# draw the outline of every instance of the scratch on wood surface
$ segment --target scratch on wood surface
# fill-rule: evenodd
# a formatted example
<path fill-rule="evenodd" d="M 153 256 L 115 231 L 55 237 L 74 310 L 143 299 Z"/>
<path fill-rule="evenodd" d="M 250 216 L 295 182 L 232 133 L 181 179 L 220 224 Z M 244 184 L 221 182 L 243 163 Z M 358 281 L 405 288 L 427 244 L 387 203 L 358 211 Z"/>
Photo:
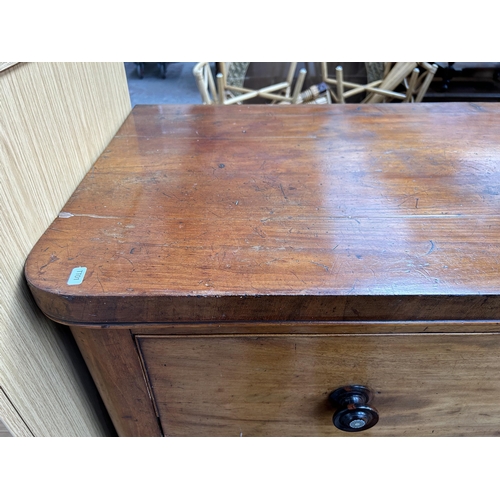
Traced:
<path fill-rule="evenodd" d="M 67 212 L 60 212 L 58 216 L 60 218 L 82 217 L 87 217 L 101 219 L 118 219 L 121 217 L 111 216 L 102 216 L 91 214 L 74 214 Z"/>
<path fill-rule="evenodd" d="M 430 249 L 428 251 L 425 255 L 428 255 L 434 251 L 435 247 L 434 241 L 430 240 L 429 241 L 431 245 Z"/>
<path fill-rule="evenodd" d="M 293 271 L 291 271 L 291 275 L 292 273 L 297 279 L 298 280 L 302 282 L 304 284 L 306 284 L 306 282 L 297 276 L 297 274 Z"/>
<path fill-rule="evenodd" d="M 328 266 L 325 265 L 314 261 L 309 261 L 313 264 L 317 266 L 322 267 L 327 271 L 329 271 L 329 270 Z"/>
<path fill-rule="evenodd" d="M 479 111 L 484 111 L 484 108 L 483 108 L 479 105 L 475 103 L 469 103 L 470 106 Z"/>
<path fill-rule="evenodd" d="M 102 273 L 102 267 L 104 266 L 98 266 L 98 268 L 97 272 L 95 276 L 97 281 L 99 284 L 101 288 L 103 293 L 105 293 L 105 290 L 103 285 L 100 279 L 99 274 Z"/>
<path fill-rule="evenodd" d="M 254 227 L 254 232 L 260 236 L 262 238 L 266 238 L 267 236 L 267 234 L 259 228 L 257 226 L 255 229 Z"/>
<path fill-rule="evenodd" d="M 96 278 L 104 294 L 105 292 L 104 288 L 101 282 L 99 277 L 97 275 Z"/>
<path fill-rule="evenodd" d="M 123 255 L 117 255 L 117 258 L 121 258 L 127 260 L 131 265 L 133 270 L 135 270 L 135 266 L 131 260 Z"/>
<path fill-rule="evenodd" d="M 206 210 L 218 218 L 222 218 L 222 216 L 218 215 L 214 212 L 211 210 Z"/>
<path fill-rule="evenodd" d="M 48 262 L 44 265 L 40 267 L 40 271 L 41 271 L 46 267 L 50 265 L 50 264 L 59 260 L 59 259 L 56 255 L 52 254 Z"/>

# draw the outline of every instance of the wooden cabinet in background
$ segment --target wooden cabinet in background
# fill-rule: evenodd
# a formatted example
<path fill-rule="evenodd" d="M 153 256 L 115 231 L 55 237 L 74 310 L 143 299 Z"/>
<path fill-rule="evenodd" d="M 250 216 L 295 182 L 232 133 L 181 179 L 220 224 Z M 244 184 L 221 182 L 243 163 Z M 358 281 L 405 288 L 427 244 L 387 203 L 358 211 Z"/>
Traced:
<path fill-rule="evenodd" d="M 495 104 L 456 104 L 305 106 L 137 106 L 32 252 L 26 264 L 26 277 L 40 309 L 53 320 L 70 325 L 120 436 L 500 436 L 500 224 L 499 207 L 500 185 L 500 107 Z M 333 425 L 332 417 L 341 413 L 347 417 L 347 433 Z M 345 387 L 342 403 L 332 404 L 331 393 Z M 359 386 L 366 388 L 366 401 L 352 388 Z"/>

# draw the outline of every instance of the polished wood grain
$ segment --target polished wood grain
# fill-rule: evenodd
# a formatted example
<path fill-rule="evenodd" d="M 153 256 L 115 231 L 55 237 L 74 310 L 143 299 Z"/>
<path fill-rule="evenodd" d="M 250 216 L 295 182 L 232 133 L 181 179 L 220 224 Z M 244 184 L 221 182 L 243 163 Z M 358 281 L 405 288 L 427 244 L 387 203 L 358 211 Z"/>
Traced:
<path fill-rule="evenodd" d="M 216 334 L 223 335 L 246 334 L 261 334 L 265 332 L 272 335 L 313 334 L 318 335 L 325 334 L 348 335 L 371 334 L 388 334 L 392 335 L 407 334 L 435 334 L 450 335 L 463 334 L 480 335 L 500 333 L 500 322 L 472 321 L 450 321 L 444 322 L 400 321 L 366 322 L 353 321 L 333 322 L 329 321 L 299 322 L 255 322 L 196 323 L 190 324 L 176 323 L 157 325 L 134 325 L 131 329 L 132 335 L 199 335 Z"/>
<path fill-rule="evenodd" d="M 500 193 L 500 116 L 498 104 L 347 105 L 342 107 L 256 106 L 220 107 L 137 106 L 31 254 L 25 273 L 40 308 L 55 320 L 68 323 L 115 324 L 181 321 L 320 320 L 498 320 L 500 301 L 499 199 Z M 65 284 L 73 267 L 88 267 L 84 282 L 77 287 Z"/>
<path fill-rule="evenodd" d="M 87 330 L 83 328 L 71 327 L 72 333 L 77 342 L 117 431 L 120 436 L 161 436 L 161 430 L 156 415 L 151 395 L 148 388 L 147 376 L 143 370 L 136 348 L 135 343 L 130 331 L 109 329 L 99 330 Z"/>
<path fill-rule="evenodd" d="M 500 436 L 498 394 L 500 383 L 500 345 L 498 336 L 446 336 L 434 335 L 380 336 L 368 335 L 349 338 L 348 343 L 343 336 L 239 336 L 137 337 L 166 436 L 352 436 L 336 429 L 332 423 L 333 410 L 327 400 L 329 393 L 343 385 L 360 384 L 369 386 L 375 396 L 371 405 L 379 411 L 380 419 L 376 427 L 354 435 L 367 436 Z"/>
<path fill-rule="evenodd" d="M 500 104 L 451 104 L 434 105 L 252 106 L 215 107 L 137 106 L 28 257 L 25 274 L 37 303 L 49 318 L 70 325 L 120 436 L 197 435 L 338 436 L 326 398 L 335 388 L 349 384 L 367 385 L 375 391 L 374 405 L 380 413 L 380 423 L 361 435 L 498 435 L 500 299 L 500 218 L 498 210 L 500 191 Z M 84 266 L 88 270 L 81 285 L 66 284 L 72 269 Z"/>

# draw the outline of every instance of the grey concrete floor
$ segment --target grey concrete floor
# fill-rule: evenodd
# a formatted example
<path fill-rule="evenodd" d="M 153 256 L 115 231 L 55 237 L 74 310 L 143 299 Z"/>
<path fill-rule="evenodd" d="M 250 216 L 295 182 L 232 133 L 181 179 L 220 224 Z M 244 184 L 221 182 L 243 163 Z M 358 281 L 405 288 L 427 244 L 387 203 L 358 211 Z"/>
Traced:
<path fill-rule="evenodd" d="M 192 71 L 196 63 L 194 62 L 175 62 L 167 63 L 166 74 L 165 80 L 161 78 L 157 63 L 145 63 L 144 70 L 144 75 L 142 79 L 139 78 L 136 64 L 132 62 L 125 62 L 125 67 L 132 107 L 138 104 L 201 104 L 202 102 Z"/>

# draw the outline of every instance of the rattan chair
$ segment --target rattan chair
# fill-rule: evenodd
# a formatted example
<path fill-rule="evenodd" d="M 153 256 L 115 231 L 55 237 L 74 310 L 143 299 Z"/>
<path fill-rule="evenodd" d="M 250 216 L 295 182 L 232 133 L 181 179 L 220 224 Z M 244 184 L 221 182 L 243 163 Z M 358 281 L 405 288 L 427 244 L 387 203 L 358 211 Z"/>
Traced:
<path fill-rule="evenodd" d="M 227 62 L 219 63 L 220 71 L 214 79 L 209 62 L 200 62 L 192 69 L 203 103 L 208 105 L 217 104 L 225 105 L 236 104 L 258 97 L 268 100 L 271 104 L 282 103 L 294 103 L 298 101 L 307 71 L 303 68 L 299 72 L 296 83 L 292 93 L 292 85 L 297 63 L 290 63 L 287 77 L 285 81 L 258 89 L 251 89 L 244 87 L 244 74 L 250 63 L 235 63 Z"/>
<path fill-rule="evenodd" d="M 421 102 L 438 68 L 436 64 L 424 62 L 401 62 L 384 64 L 384 74 L 380 79 L 363 84 L 352 83 L 344 80 L 342 67 L 337 65 L 335 79 L 328 75 L 327 62 L 322 62 L 322 78 L 325 83 L 335 86 L 335 91 L 331 89 L 332 98 L 334 102 L 343 103 L 350 97 L 365 92 L 366 96 L 362 102 L 369 103 L 389 102 L 395 100 L 406 102 Z M 404 90 L 397 90 L 402 86 Z"/>

